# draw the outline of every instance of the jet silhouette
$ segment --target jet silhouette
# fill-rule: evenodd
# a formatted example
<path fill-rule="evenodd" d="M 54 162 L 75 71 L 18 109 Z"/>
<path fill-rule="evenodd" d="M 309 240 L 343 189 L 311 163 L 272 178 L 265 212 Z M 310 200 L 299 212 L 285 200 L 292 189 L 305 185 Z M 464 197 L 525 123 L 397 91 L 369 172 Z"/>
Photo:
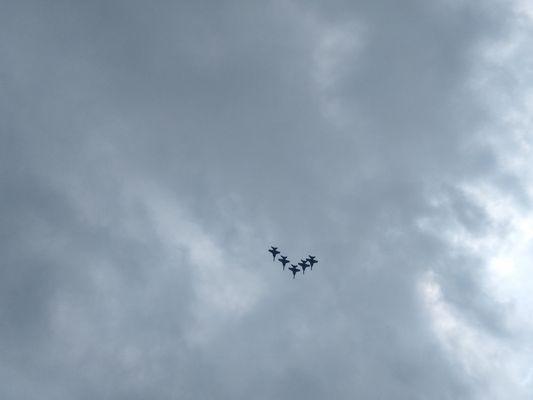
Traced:
<path fill-rule="evenodd" d="M 286 256 L 279 256 L 281 257 L 277 260 L 281 262 L 283 266 L 283 270 L 285 269 L 285 265 L 290 262 L 287 258 Z"/>
<path fill-rule="evenodd" d="M 297 264 L 302 267 L 302 271 L 304 275 L 305 273 L 305 269 L 309 267 L 310 266 L 307 262 L 307 260 L 303 260 L 303 258 L 300 263 Z"/>
<path fill-rule="evenodd" d="M 309 255 L 307 259 L 305 260 L 308 262 L 309 262 L 311 270 L 312 270 L 314 264 L 319 262 L 315 259 L 317 257 Z"/>
<path fill-rule="evenodd" d="M 300 269 L 298 269 L 296 265 L 292 264 L 291 263 L 291 267 L 288 269 L 292 271 L 293 275 L 293 280 L 295 277 L 296 273 L 300 271 Z"/>
<path fill-rule="evenodd" d="M 267 250 L 272 253 L 273 257 L 273 262 L 275 259 L 277 254 L 281 254 L 280 253 L 277 249 L 277 247 L 271 246 L 271 249 Z"/>

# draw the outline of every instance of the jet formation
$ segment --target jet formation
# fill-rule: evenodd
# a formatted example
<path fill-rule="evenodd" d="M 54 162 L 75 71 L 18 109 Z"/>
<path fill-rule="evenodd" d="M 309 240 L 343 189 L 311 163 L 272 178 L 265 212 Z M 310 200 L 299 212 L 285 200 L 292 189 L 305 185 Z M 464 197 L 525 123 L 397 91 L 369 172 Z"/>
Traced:
<path fill-rule="evenodd" d="M 278 260 L 282 265 L 283 270 L 285 270 L 285 266 L 290 263 L 290 267 L 288 269 L 293 273 L 293 280 L 298 272 L 302 271 L 302 274 L 305 274 L 305 270 L 309 267 L 312 272 L 313 265 L 319 263 L 315 256 L 310 255 L 306 258 L 301 260 L 296 265 L 291 263 L 291 261 L 284 255 L 280 255 Z M 277 247 L 272 246 L 268 251 L 272 254 L 273 258 L 273 263 L 276 259 L 276 255 L 281 254 Z M 297 267 L 300 265 L 301 269 Z"/>

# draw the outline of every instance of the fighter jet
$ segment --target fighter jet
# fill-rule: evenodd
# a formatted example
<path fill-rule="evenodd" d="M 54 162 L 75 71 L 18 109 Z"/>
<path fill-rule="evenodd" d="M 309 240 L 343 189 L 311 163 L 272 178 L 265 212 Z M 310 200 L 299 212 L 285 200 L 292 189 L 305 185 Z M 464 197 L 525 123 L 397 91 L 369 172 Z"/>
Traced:
<path fill-rule="evenodd" d="M 305 274 L 305 269 L 309 267 L 310 266 L 307 262 L 307 260 L 303 260 L 302 258 L 301 262 L 298 263 L 299 266 L 303 268 L 302 269 L 303 274 Z"/>
<path fill-rule="evenodd" d="M 312 270 L 314 264 L 319 262 L 315 259 L 317 257 L 309 255 L 307 259 L 305 260 L 308 262 L 309 262 L 311 270 Z"/>
<path fill-rule="evenodd" d="M 290 262 L 287 258 L 286 256 L 279 256 L 281 257 L 277 260 L 282 263 L 283 267 L 283 271 L 285 268 L 286 264 Z"/>
<path fill-rule="evenodd" d="M 273 257 L 273 261 L 275 261 L 276 255 L 281 253 L 277 250 L 277 247 L 271 246 L 271 247 L 268 251 L 272 253 Z"/>
<path fill-rule="evenodd" d="M 292 264 L 291 263 L 291 267 L 288 269 L 292 271 L 293 275 L 293 280 L 295 277 L 296 273 L 300 271 L 300 269 L 298 269 L 296 265 Z"/>

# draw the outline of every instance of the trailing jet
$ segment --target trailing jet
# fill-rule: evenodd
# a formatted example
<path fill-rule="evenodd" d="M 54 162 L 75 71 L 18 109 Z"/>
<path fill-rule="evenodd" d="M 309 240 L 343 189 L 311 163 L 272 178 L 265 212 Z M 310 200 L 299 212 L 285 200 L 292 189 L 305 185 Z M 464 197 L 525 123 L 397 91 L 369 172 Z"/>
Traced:
<path fill-rule="evenodd" d="M 275 259 L 277 254 L 281 254 L 280 253 L 277 249 L 277 247 L 271 246 L 271 247 L 268 251 L 272 253 L 273 257 L 273 262 Z"/>
<path fill-rule="evenodd" d="M 303 260 L 303 258 L 300 263 L 297 264 L 301 267 L 302 267 L 302 271 L 304 275 L 305 273 L 305 269 L 309 267 L 310 266 L 307 262 L 307 260 Z"/>
<path fill-rule="evenodd" d="M 300 269 L 298 269 L 296 265 L 292 264 L 291 263 L 291 267 L 288 269 L 292 271 L 293 275 L 293 280 L 295 277 L 296 273 L 300 271 Z"/>
<path fill-rule="evenodd" d="M 285 268 L 286 264 L 290 262 L 287 258 L 286 256 L 279 256 L 281 257 L 277 260 L 281 262 L 283 266 L 283 271 Z"/>
<path fill-rule="evenodd" d="M 319 262 L 315 259 L 317 257 L 309 255 L 307 259 L 305 260 L 308 262 L 309 262 L 311 270 L 312 270 L 314 264 Z"/>

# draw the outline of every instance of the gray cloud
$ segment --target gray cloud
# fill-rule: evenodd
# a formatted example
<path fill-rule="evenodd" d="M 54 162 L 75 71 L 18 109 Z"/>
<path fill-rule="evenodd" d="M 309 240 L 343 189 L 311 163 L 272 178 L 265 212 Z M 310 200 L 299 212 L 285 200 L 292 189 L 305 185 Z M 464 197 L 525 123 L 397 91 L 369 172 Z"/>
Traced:
<path fill-rule="evenodd" d="M 515 17 L 511 8 L 495 1 L 481 5 L 439 2 L 283 2 L 259 3 L 225 2 L 112 2 L 6 3 L 0 19 L 1 81 L 1 249 L 3 260 L 0 272 L 0 393 L 3 398 L 218 399 L 267 398 L 500 399 L 510 382 L 487 383 L 495 370 L 468 356 L 471 347 L 447 348 L 438 320 L 452 310 L 481 336 L 512 347 L 516 338 L 506 319 L 507 308 L 485 292 L 486 259 L 450 240 L 450 234 L 471 240 L 507 232 L 466 189 L 485 184 L 528 203 L 519 175 L 504 170 L 497 148 L 479 134 L 501 123 L 485 100 L 492 90 L 475 88 L 476 79 L 489 67 L 482 55 L 488 45 L 507 38 Z M 312 273 L 294 281 L 269 259 L 265 246 L 278 244 L 291 259 L 315 252 L 321 261 Z"/>

